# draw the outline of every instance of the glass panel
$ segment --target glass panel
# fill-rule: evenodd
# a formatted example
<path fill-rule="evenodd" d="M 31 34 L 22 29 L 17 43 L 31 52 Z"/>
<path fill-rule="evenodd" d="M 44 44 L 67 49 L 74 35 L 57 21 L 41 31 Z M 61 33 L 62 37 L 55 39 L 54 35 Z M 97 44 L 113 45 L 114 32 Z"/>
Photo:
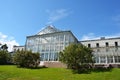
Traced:
<path fill-rule="evenodd" d="M 106 63 L 106 59 L 105 56 L 101 56 L 100 59 L 100 63 Z"/>
<path fill-rule="evenodd" d="M 118 62 L 120 62 L 120 56 L 118 56 Z"/>
<path fill-rule="evenodd" d="M 48 53 L 45 53 L 45 61 L 48 61 Z"/>
<path fill-rule="evenodd" d="M 107 59 L 108 63 L 113 63 L 113 56 L 108 56 Z"/>
<path fill-rule="evenodd" d="M 99 57 L 97 55 L 95 58 L 95 63 L 99 63 Z"/>
<path fill-rule="evenodd" d="M 54 56 L 54 61 L 58 61 L 58 53 L 55 53 Z"/>
<path fill-rule="evenodd" d="M 44 54 L 42 54 L 44 53 L 40 54 L 40 58 L 42 62 L 44 59 Z"/>
<path fill-rule="evenodd" d="M 115 60 L 115 63 L 119 63 L 120 61 L 120 56 L 114 56 Z"/>

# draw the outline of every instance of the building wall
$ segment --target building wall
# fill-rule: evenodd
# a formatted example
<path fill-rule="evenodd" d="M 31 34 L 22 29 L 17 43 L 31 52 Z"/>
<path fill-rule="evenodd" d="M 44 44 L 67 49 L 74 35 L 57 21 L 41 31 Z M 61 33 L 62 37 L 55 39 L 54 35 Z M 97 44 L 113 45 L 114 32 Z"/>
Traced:
<path fill-rule="evenodd" d="M 105 39 L 91 40 L 81 41 L 82 44 L 93 49 L 94 52 L 93 53 L 95 61 L 95 64 L 120 64 L 120 38 L 108 38 L 110 39 Z"/>
<path fill-rule="evenodd" d="M 13 46 L 13 52 L 16 52 L 18 50 L 25 50 L 25 46 Z"/>
<path fill-rule="evenodd" d="M 115 46 L 115 42 L 119 43 L 118 44 L 119 47 L 120 45 L 120 38 L 114 38 L 110 39 L 104 39 L 94 40 L 82 41 L 81 42 L 83 45 L 88 46 L 88 44 L 91 44 L 91 48 L 96 48 L 96 46 L 97 48 L 96 43 L 99 43 L 99 47 L 106 47 L 106 43 L 108 42 L 110 47 L 111 46 Z"/>

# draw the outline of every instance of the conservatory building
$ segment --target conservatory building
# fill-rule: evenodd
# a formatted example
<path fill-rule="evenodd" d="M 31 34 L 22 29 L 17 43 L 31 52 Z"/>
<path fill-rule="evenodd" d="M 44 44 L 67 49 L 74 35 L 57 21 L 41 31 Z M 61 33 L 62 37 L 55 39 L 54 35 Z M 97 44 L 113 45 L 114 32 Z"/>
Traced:
<path fill-rule="evenodd" d="M 34 52 L 38 52 L 40 53 L 40 57 L 41 61 L 50 61 L 48 62 L 53 61 L 59 61 L 59 54 L 57 54 L 61 51 L 67 46 L 71 43 L 78 43 L 78 41 L 76 37 L 75 37 L 71 31 L 62 31 L 57 29 L 53 26 L 47 26 L 46 28 L 42 30 L 38 33 L 36 35 L 28 36 L 27 36 L 25 48 L 27 49 L 25 50 L 32 50 Z"/>

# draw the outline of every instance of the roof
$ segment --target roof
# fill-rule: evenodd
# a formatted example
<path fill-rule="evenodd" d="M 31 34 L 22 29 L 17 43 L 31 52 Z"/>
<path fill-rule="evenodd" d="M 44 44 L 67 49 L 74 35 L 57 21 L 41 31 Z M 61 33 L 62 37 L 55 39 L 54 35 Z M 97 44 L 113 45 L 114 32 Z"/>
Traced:
<path fill-rule="evenodd" d="M 73 34 L 70 30 L 64 31 L 58 29 L 53 26 L 49 25 L 51 26 L 48 26 L 35 35 L 27 36 L 27 38 L 32 37 L 42 36 L 54 34 L 60 33 L 64 33 L 69 32 L 78 42 L 78 40 Z"/>
<path fill-rule="evenodd" d="M 26 47 L 24 46 L 15 46 L 17 45 L 13 46 L 14 47 Z"/>
<path fill-rule="evenodd" d="M 58 32 L 61 30 L 59 30 L 53 26 L 51 25 L 48 26 L 42 30 L 38 33 L 36 34 L 39 35 L 51 33 Z"/>
<path fill-rule="evenodd" d="M 89 40 L 78 41 L 81 42 L 86 42 L 95 41 L 108 40 L 120 39 L 120 37 L 115 37 L 117 38 L 105 38 L 103 39 L 104 38 L 99 39 Z"/>

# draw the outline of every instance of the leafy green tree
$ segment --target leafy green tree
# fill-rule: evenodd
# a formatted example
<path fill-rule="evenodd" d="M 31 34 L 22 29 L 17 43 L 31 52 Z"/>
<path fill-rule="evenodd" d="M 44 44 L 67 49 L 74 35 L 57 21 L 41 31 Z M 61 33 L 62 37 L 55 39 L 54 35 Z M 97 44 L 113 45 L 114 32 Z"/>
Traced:
<path fill-rule="evenodd" d="M 71 70 L 78 72 L 76 73 L 81 72 L 83 72 L 88 71 L 91 67 L 91 65 L 93 64 L 93 60 L 92 56 L 93 58 L 92 51 L 91 49 L 87 47 L 82 45 L 83 44 L 70 44 L 69 46 L 65 48 L 61 53 L 60 51 L 60 61 L 61 61 L 66 64 L 68 68 L 73 69 Z"/>
<path fill-rule="evenodd" d="M 3 50 L 7 51 L 8 47 L 7 44 L 5 44 L 1 46 L 1 50 Z"/>
<path fill-rule="evenodd" d="M 7 44 L 2 45 L 1 43 L 0 46 L 1 44 L 0 51 L 0 63 L 1 65 L 11 63 L 11 56 L 7 49 L 8 49 Z"/>
<path fill-rule="evenodd" d="M 0 51 L 0 65 L 2 65 L 10 63 L 11 57 L 10 59 L 10 55 L 7 51 L 1 50 Z"/>
<path fill-rule="evenodd" d="M 19 50 L 14 54 L 14 58 L 13 58 L 15 65 L 16 63 L 18 67 L 22 67 L 31 68 L 37 68 L 39 64 L 40 60 L 40 54 L 38 53 L 32 53 L 32 51 L 27 51 L 23 50 L 19 51 Z"/>

